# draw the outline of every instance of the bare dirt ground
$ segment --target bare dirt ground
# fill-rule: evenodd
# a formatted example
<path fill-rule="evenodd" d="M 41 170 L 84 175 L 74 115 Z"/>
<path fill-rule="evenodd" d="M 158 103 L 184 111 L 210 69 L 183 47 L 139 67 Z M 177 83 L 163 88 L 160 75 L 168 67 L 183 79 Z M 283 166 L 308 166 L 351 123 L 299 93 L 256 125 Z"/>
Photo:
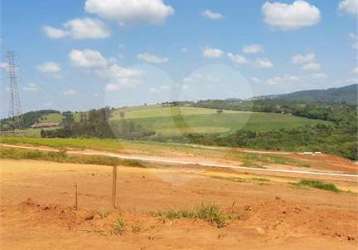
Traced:
<path fill-rule="evenodd" d="M 358 194 L 350 192 L 342 192 L 338 193 L 295 186 L 289 183 L 298 181 L 301 177 L 269 176 L 262 177 L 252 174 L 201 168 L 161 168 L 157 169 L 118 167 L 118 194 L 117 201 L 119 208 L 115 210 L 111 208 L 112 167 L 72 164 L 65 164 L 37 161 L 28 161 L 0 160 L 0 193 L 1 197 L 0 226 L 0 249 L 9 249 L 164 249 L 358 249 Z M 153 216 L 153 212 L 175 209 L 190 209 L 202 203 L 214 203 L 224 210 L 239 215 L 222 228 L 218 228 L 205 221 L 189 219 L 165 220 Z M 123 218 L 126 228 L 122 234 L 113 234 L 113 222 L 119 217 Z M 353 191 L 357 190 L 357 182 L 338 180 L 334 184 Z M 75 182 L 79 189 L 79 207 L 77 211 L 73 209 Z"/>

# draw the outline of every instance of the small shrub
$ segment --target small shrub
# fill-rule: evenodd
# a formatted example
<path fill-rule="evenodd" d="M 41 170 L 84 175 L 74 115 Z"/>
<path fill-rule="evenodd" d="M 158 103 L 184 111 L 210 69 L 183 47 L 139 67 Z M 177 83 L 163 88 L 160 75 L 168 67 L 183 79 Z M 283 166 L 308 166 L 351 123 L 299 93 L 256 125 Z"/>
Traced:
<path fill-rule="evenodd" d="M 198 208 L 196 212 L 196 217 L 199 219 L 205 220 L 212 224 L 214 224 L 219 228 L 224 227 L 228 218 L 228 216 L 221 212 L 221 211 L 217 206 L 213 205 L 200 205 L 202 206 Z"/>
<path fill-rule="evenodd" d="M 122 218 L 118 218 L 114 223 L 113 226 L 113 230 L 114 234 L 122 234 L 125 230 L 125 223 L 123 219 Z"/>
<path fill-rule="evenodd" d="M 335 184 L 330 183 L 326 183 L 316 180 L 301 180 L 301 181 L 296 184 L 296 185 L 301 186 L 305 186 L 314 188 L 319 189 L 335 192 L 339 192 L 340 191 L 336 186 Z"/>
<path fill-rule="evenodd" d="M 193 219 L 198 219 L 206 221 L 213 225 L 214 225 L 219 228 L 224 227 L 227 223 L 228 220 L 232 219 L 231 215 L 226 214 L 222 211 L 214 204 L 202 204 L 202 205 L 198 207 L 191 210 L 170 210 L 168 211 L 155 213 L 154 216 L 158 216 L 162 218 L 162 219 L 166 219 L 171 220 L 184 218 Z"/>

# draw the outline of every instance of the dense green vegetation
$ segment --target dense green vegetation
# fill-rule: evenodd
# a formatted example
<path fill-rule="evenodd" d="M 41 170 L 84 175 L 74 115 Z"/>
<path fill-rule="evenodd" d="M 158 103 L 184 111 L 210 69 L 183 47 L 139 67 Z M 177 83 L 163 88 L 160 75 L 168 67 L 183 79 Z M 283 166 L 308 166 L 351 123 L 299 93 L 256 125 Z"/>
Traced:
<path fill-rule="evenodd" d="M 245 110 L 249 109 L 253 111 L 275 113 L 287 113 L 312 119 L 319 119 L 332 122 L 329 124 L 320 124 L 303 126 L 296 128 L 274 129 L 270 131 L 249 131 L 244 129 L 228 135 L 215 135 L 213 136 L 193 134 L 189 136 L 190 142 L 213 145 L 226 145 L 281 150 L 308 151 L 320 151 L 340 155 L 354 160 L 358 159 L 358 152 L 357 133 L 358 129 L 357 122 L 357 107 L 352 105 L 342 104 L 314 103 L 310 103 L 292 102 L 276 100 L 259 100 L 247 102 L 243 102 L 239 101 L 235 103 L 231 100 L 226 103 L 225 100 L 219 101 L 199 101 L 196 105 L 203 107 L 214 107 L 223 109 L 228 108 L 236 110 Z"/>
<path fill-rule="evenodd" d="M 34 111 L 28 112 L 22 115 L 16 119 L 12 118 L 8 118 L 0 120 L 0 130 L 7 130 L 12 129 L 16 127 L 18 129 L 30 128 L 34 123 L 38 122 L 42 119 L 44 119 L 44 117 L 52 115 L 53 116 L 60 116 L 60 112 L 59 111 L 51 110 L 41 110 L 39 111 Z M 16 121 L 14 120 L 20 121 L 17 127 L 14 123 Z M 50 120 L 45 120 L 48 121 Z"/>
<path fill-rule="evenodd" d="M 155 134 L 152 131 L 145 129 L 139 124 L 137 124 L 131 121 L 123 120 L 118 122 L 115 127 L 111 125 L 109 119 L 112 111 L 108 108 L 103 108 L 96 110 L 91 110 L 86 113 L 82 113 L 80 116 L 80 120 L 77 122 L 71 112 L 65 112 L 63 122 L 63 128 L 55 130 L 41 130 L 41 137 L 54 138 L 83 137 L 113 138 L 119 138 L 136 139 L 141 138 Z"/>

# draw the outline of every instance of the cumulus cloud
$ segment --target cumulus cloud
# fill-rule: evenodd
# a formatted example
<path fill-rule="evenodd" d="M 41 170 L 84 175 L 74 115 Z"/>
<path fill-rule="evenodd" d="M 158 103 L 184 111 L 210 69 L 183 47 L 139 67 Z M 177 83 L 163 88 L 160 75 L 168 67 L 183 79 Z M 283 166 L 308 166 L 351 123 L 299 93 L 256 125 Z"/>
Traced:
<path fill-rule="evenodd" d="M 44 26 L 43 29 L 44 32 L 49 38 L 54 39 L 58 39 L 66 37 L 69 34 L 66 31 L 61 29 L 55 28 L 51 26 Z"/>
<path fill-rule="evenodd" d="M 339 4 L 339 10 L 340 10 L 347 13 L 354 15 L 358 15 L 358 0 L 342 0 Z"/>
<path fill-rule="evenodd" d="M 88 49 L 80 50 L 75 49 L 70 52 L 69 57 L 73 65 L 78 67 L 89 68 L 96 68 L 101 67 L 101 68 L 105 67 L 108 63 L 106 59 L 103 57 L 101 53 L 95 50 Z"/>
<path fill-rule="evenodd" d="M 206 47 L 208 48 L 203 49 L 203 56 L 207 58 L 219 58 L 223 56 L 224 52 L 222 50 L 214 48 L 210 48 Z"/>
<path fill-rule="evenodd" d="M 321 68 L 320 64 L 316 61 L 316 55 L 313 53 L 309 53 L 305 54 L 297 54 L 293 56 L 291 60 L 293 64 L 301 65 L 303 70 L 308 71 L 319 71 Z"/>
<path fill-rule="evenodd" d="M 246 58 L 243 56 L 239 54 L 228 53 L 227 55 L 231 61 L 237 64 L 246 64 L 248 62 Z"/>
<path fill-rule="evenodd" d="M 122 0 L 86 0 L 85 4 L 85 8 L 86 12 L 97 15 L 103 18 L 116 21 L 121 24 L 140 23 L 159 24 L 164 22 L 167 17 L 174 14 L 174 8 L 169 5 L 167 5 L 161 0 L 138 0 L 134 1 Z"/>
<path fill-rule="evenodd" d="M 313 53 L 309 53 L 307 54 L 297 54 L 292 57 L 292 62 L 295 64 L 302 64 L 311 63 L 315 61 L 316 59 L 316 55 Z"/>
<path fill-rule="evenodd" d="M 162 64 L 168 62 L 169 59 L 165 57 L 161 57 L 157 55 L 151 53 L 145 52 L 144 53 L 138 54 L 137 57 L 138 59 L 147 63 L 158 64 Z"/>
<path fill-rule="evenodd" d="M 308 71 L 320 71 L 321 67 L 319 63 L 313 62 L 312 63 L 304 64 L 302 67 L 303 70 Z"/>
<path fill-rule="evenodd" d="M 61 69 L 61 67 L 58 63 L 52 62 L 45 62 L 45 63 L 38 65 L 37 68 L 40 72 L 44 73 L 55 74 L 60 73 Z"/>
<path fill-rule="evenodd" d="M 269 59 L 265 58 L 258 58 L 255 63 L 255 65 L 259 68 L 272 68 L 273 66 L 273 64 Z"/>
<path fill-rule="evenodd" d="M 97 76 L 104 80 L 106 83 L 105 91 L 117 91 L 123 88 L 127 87 L 131 87 L 136 85 L 140 83 L 139 77 L 143 74 L 140 70 L 124 67 L 119 65 L 113 60 L 108 59 L 103 56 L 99 51 L 88 49 L 82 50 L 72 50 L 69 54 L 69 58 L 73 65 L 80 68 L 89 69 L 93 70 Z"/>
<path fill-rule="evenodd" d="M 247 54 L 251 54 L 262 53 L 264 50 L 262 46 L 263 45 L 257 44 L 250 44 L 252 45 L 245 46 L 242 50 L 243 52 Z"/>
<path fill-rule="evenodd" d="M 208 9 L 206 10 L 201 13 L 202 16 L 212 20 L 219 20 L 223 18 L 224 17 L 221 13 L 215 12 L 211 10 Z"/>
<path fill-rule="evenodd" d="M 287 84 L 294 83 L 298 81 L 299 81 L 299 77 L 292 75 L 285 75 L 281 76 L 277 76 L 270 78 L 266 80 L 266 84 L 270 85 Z"/>
<path fill-rule="evenodd" d="M 58 39 L 68 37 L 75 39 L 101 39 L 109 37 L 111 33 L 109 29 L 105 25 L 103 22 L 97 19 L 87 18 L 78 18 L 69 21 L 63 24 L 63 28 L 57 28 L 49 26 L 44 26 L 43 29 L 45 33 L 49 38 L 54 39 Z"/>
<path fill-rule="evenodd" d="M 264 16 L 264 22 L 273 27 L 278 28 L 282 30 L 294 30 L 299 29 L 305 27 L 312 26 L 318 23 L 321 19 L 320 14 L 320 10 L 316 6 L 312 5 L 305 1 L 301 0 L 297 0 L 290 4 L 283 3 L 277 2 L 265 2 L 262 8 L 262 12 Z"/>

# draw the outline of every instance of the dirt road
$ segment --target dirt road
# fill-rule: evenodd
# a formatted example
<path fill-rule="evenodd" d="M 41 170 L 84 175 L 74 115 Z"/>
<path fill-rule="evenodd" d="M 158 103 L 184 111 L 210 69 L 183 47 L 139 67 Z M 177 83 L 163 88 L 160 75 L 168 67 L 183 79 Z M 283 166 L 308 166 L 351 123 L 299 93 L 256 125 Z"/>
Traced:
<path fill-rule="evenodd" d="M 243 172 L 247 172 L 265 174 L 278 174 L 286 176 L 305 176 L 310 177 L 321 176 L 327 178 L 351 181 L 358 181 L 358 175 L 352 171 L 351 172 L 339 171 L 324 171 L 317 169 L 309 169 L 296 167 L 280 166 L 279 167 L 265 166 L 265 168 L 260 168 L 240 166 L 240 163 L 235 162 L 225 163 L 218 161 L 211 160 L 197 159 L 194 157 L 179 158 L 174 157 L 152 156 L 133 154 L 124 154 L 90 150 L 83 150 L 79 151 L 73 150 L 68 150 L 67 153 L 74 155 L 106 156 L 130 160 L 136 160 L 161 164 L 169 164 L 179 166 L 184 165 L 219 168 L 228 169 L 232 169 Z M 43 151 L 58 151 L 57 149 L 31 146 L 27 146 L 4 144 L 0 144 L 1 147 L 19 148 L 26 149 L 31 149 Z"/>

